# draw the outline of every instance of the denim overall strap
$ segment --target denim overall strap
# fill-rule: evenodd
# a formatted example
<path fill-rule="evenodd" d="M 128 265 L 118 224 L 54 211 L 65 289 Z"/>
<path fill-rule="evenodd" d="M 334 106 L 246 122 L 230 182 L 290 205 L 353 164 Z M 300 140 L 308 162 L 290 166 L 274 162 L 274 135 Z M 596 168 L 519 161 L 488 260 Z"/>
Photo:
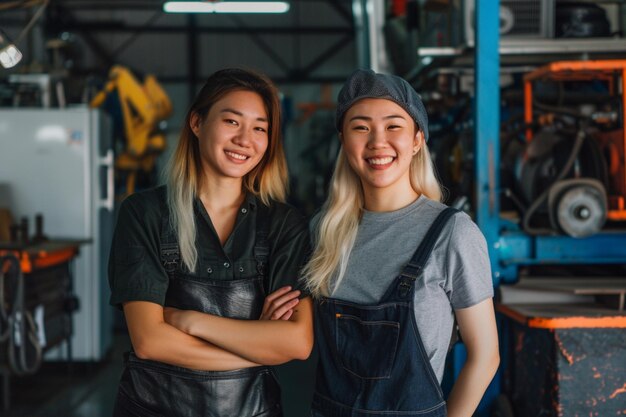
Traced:
<path fill-rule="evenodd" d="M 394 300 L 401 301 L 405 301 L 413 296 L 414 283 L 419 277 L 444 227 L 452 216 L 458 212 L 456 208 L 447 207 L 436 218 L 409 262 L 404 268 L 398 277 L 392 284 L 387 291 L 381 302 Z"/>

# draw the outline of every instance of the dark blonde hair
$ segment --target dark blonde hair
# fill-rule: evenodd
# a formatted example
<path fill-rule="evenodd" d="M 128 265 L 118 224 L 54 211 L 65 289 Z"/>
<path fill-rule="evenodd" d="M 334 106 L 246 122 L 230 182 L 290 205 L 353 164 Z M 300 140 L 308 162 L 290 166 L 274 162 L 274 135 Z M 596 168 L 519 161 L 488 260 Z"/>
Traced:
<path fill-rule="evenodd" d="M 167 173 L 168 190 L 167 190 L 171 224 L 177 234 L 183 263 L 191 271 L 195 271 L 197 260 L 197 252 L 195 246 L 196 229 L 193 214 L 193 202 L 202 185 L 203 175 L 198 139 L 191 129 L 190 122 L 194 113 L 204 120 L 214 104 L 228 94 L 235 91 L 250 91 L 258 94 L 263 101 L 268 117 L 268 147 L 260 162 L 243 179 L 243 185 L 246 190 L 258 196 L 265 205 L 270 205 L 270 200 L 285 201 L 288 182 L 287 167 L 282 144 L 281 130 L 280 102 L 277 89 L 271 81 L 263 75 L 250 70 L 232 68 L 217 71 L 208 78 L 191 105 L 187 113 L 177 146 L 169 163 Z"/>

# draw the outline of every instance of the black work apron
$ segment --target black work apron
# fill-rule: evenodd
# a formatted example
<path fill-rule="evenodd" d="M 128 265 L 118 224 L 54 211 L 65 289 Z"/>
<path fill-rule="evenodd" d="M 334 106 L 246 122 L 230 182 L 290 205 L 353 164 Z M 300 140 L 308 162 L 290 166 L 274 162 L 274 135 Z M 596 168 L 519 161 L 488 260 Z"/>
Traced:
<path fill-rule="evenodd" d="M 113 417 L 197 417 L 281 417 L 280 389 L 272 369 L 264 366 L 227 371 L 198 371 L 154 361 L 140 359 L 130 351 L 121 380 Z M 218 316 L 240 319 L 256 320 L 260 317 L 266 293 L 265 286 L 269 246 L 267 242 L 268 227 L 265 206 L 259 204 L 257 214 L 257 226 L 254 252 L 258 275 L 248 279 L 228 280 L 205 280 L 184 272 L 181 267 L 179 248 L 166 217 L 163 221 L 161 240 L 161 258 L 170 279 L 165 305 L 180 309 L 200 311 Z"/>
<path fill-rule="evenodd" d="M 432 368 L 420 337 L 415 318 L 414 303 L 415 281 L 420 278 L 424 267 L 446 222 L 457 210 L 447 207 L 436 219 L 411 259 L 377 304 L 365 305 L 332 298 L 323 297 L 315 303 L 315 342 L 319 352 L 316 386 L 311 415 L 315 417 L 446 417 L 446 408 L 440 385 Z"/>

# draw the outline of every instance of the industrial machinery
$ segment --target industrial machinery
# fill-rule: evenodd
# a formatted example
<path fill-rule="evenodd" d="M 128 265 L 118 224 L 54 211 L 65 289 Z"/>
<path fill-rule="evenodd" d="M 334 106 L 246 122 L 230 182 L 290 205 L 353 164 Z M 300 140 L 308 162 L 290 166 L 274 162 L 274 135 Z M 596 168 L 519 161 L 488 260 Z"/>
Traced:
<path fill-rule="evenodd" d="M 509 39 L 524 39 L 551 38 L 554 34 L 554 26 L 555 0 L 501 0 L 499 12 L 500 28 L 500 36 L 504 42 Z M 466 43 L 471 46 L 475 46 L 475 24 L 474 20 L 475 10 L 475 0 L 469 0 L 464 2 L 464 13 L 463 18 L 464 38 Z"/>
<path fill-rule="evenodd" d="M 108 80 L 102 91 L 97 94 L 91 101 L 91 107 L 99 107 L 107 104 L 114 108 L 109 110 L 115 115 L 121 113 L 121 124 L 123 124 L 123 147 L 117 153 L 115 161 L 115 169 L 125 183 L 123 187 L 117 188 L 123 190 L 122 197 L 133 193 L 136 187 L 138 176 L 143 174 L 149 176 L 154 172 L 156 159 L 166 147 L 166 141 L 164 135 L 158 130 L 158 124 L 169 116 L 172 111 L 171 101 L 154 76 L 150 75 L 146 76 L 142 85 L 128 69 L 121 66 L 115 66 L 110 70 Z M 107 97 L 115 92 L 117 96 L 116 103 L 111 105 L 112 101 L 107 101 Z"/>
<path fill-rule="evenodd" d="M 505 170 L 511 170 L 509 177 L 516 179 L 514 184 L 508 184 L 513 188 L 514 198 L 521 212 L 523 230 L 530 234 L 552 234 L 559 232 L 574 237 L 586 237 L 600 232 L 607 221 L 626 221 L 626 176 L 625 155 L 626 131 L 624 127 L 624 94 L 617 89 L 626 73 L 626 61 L 611 60 L 607 61 L 578 61 L 553 63 L 524 75 L 524 112 L 526 145 L 512 144 L 518 151 L 508 152 L 508 158 L 503 165 Z M 559 97 L 553 105 L 538 101 L 532 91 L 535 85 L 545 91 L 555 86 L 560 91 L 566 88 L 570 95 L 566 103 Z"/>
<path fill-rule="evenodd" d="M 618 61 L 582 61 L 551 64 L 531 72 L 524 77 L 525 117 L 526 126 L 522 129 L 521 152 L 511 152 L 500 134 L 500 90 L 492 82 L 499 72 L 498 40 L 489 39 L 486 32 L 498 24 L 498 17 L 483 3 L 478 26 L 484 42 L 476 52 L 476 108 L 482 110 L 476 112 L 476 190 L 475 209 L 477 222 L 486 236 L 492 265 L 493 280 L 500 294 L 510 287 L 502 284 L 519 282 L 522 271 L 527 273 L 535 291 L 513 305 L 506 301 L 497 305 L 509 307 L 509 314 L 499 322 L 502 364 L 510 372 L 499 372 L 488 393 L 505 392 L 514 404 L 493 402 L 496 409 L 492 416 L 535 415 L 608 415 L 622 409 L 623 377 L 614 378 L 607 369 L 624 376 L 623 361 L 623 302 L 621 311 L 611 311 L 601 303 L 589 309 L 565 301 L 559 309 L 552 302 L 541 304 L 546 293 L 573 294 L 591 287 L 603 297 L 607 290 L 618 292 L 623 300 L 623 282 L 615 282 L 611 273 L 622 276 L 626 257 L 626 230 L 618 223 L 620 190 L 610 178 L 619 178 L 624 167 L 623 152 L 618 140 L 611 141 L 616 149 L 608 151 L 600 136 L 623 137 L 623 96 L 618 83 L 624 76 L 623 64 Z M 521 202 L 522 221 L 504 216 L 500 199 L 509 185 L 501 174 L 503 165 L 506 171 L 512 167 L 519 186 L 515 193 L 528 199 Z M 540 289 L 547 279 L 535 271 L 546 271 L 549 267 L 556 268 L 559 281 L 550 288 Z M 560 79 L 564 81 L 556 84 L 556 101 L 545 101 L 545 92 Z M 566 278 L 593 269 L 603 271 L 593 276 L 581 276 L 578 283 Z M 545 369 L 543 360 L 557 364 L 542 374 L 524 371 Z M 522 408 L 519 403 L 533 403 L 533 411 Z M 610 280 L 606 286 L 596 279 L 600 276 Z M 580 371 L 583 367 L 597 372 L 588 375 Z M 566 319 L 569 327 L 557 322 L 556 318 Z M 564 356 L 567 363 L 549 361 Z M 508 155 L 518 153 L 522 158 L 507 159 Z M 549 405 L 538 412 L 534 404 Z M 535 323 L 547 323 L 542 329 L 536 329 Z M 525 327 L 517 328 L 510 321 L 517 321 Z M 507 390 L 506 382 L 512 380 L 515 384 Z M 540 93 L 544 96 L 541 101 L 532 98 Z M 609 223 L 603 227 L 602 212 Z M 557 324 L 564 330 L 554 331 Z M 582 229 L 583 235 L 574 237 Z"/>

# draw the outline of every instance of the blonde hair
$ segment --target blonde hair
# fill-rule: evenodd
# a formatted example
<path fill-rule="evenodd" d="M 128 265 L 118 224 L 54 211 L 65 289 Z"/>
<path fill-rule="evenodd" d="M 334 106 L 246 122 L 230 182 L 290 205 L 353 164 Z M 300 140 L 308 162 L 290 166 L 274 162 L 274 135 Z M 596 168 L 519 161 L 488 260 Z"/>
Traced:
<path fill-rule="evenodd" d="M 309 290 L 314 297 L 329 296 L 331 281 L 335 275 L 337 284 L 344 278 L 349 256 L 353 248 L 364 206 L 363 190 L 359 177 L 349 164 L 343 150 L 340 150 L 331 182 L 329 196 L 323 207 L 322 214 L 315 231 L 316 246 L 309 262 L 305 267 L 303 273 L 304 279 Z M 436 177 L 428 149 L 425 142 L 418 153 L 413 157 L 409 170 L 411 186 L 418 194 L 422 194 L 433 200 L 442 201 L 442 189 Z"/>
<path fill-rule="evenodd" d="M 225 69 L 216 72 L 208 78 L 192 104 L 186 116 L 177 147 L 170 160 L 166 171 L 167 181 L 167 199 L 170 217 L 170 224 L 177 236 L 183 265 L 192 273 L 196 270 L 198 255 L 195 243 L 197 233 L 195 224 L 193 204 L 202 184 L 204 174 L 202 169 L 198 141 L 190 126 L 191 117 L 196 114 L 204 119 L 213 105 L 227 94 L 234 91 L 251 91 L 257 93 L 263 99 L 269 122 L 269 142 L 267 150 L 258 165 L 243 178 L 243 188 L 258 197 L 264 205 L 269 205 L 271 200 L 283 202 L 286 197 L 288 183 L 287 168 L 281 139 L 280 104 L 276 87 L 267 77 L 252 71 L 241 69 Z"/>

